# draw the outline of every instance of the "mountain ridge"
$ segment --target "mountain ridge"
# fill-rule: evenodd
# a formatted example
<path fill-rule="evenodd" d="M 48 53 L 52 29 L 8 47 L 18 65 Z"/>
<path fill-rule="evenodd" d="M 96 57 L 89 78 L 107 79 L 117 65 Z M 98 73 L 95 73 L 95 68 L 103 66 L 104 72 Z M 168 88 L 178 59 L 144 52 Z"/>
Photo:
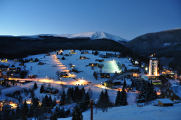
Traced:
<path fill-rule="evenodd" d="M 105 39 L 112 40 L 120 43 L 125 42 L 127 42 L 127 40 L 122 38 L 119 36 L 115 35 L 105 32 L 81 32 L 83 33 L 67 34 L 46 34 L 30 35 L 26 35 L 16 36 L 14 37 L 19 37 L 23 39 L 21 40 L 32 38 L 33 40 L 37 40 L 38 38 L 40 41 L 42 36 L 49 37 L 62 37 L 71 39 L 82 38 L 88 38 L 92 40 Z M 1 37 L 13 37 L 15 36 L 7 35 L 1 35 Z"/>
<path fill-rule="evenodd" d="M 122 41 L 127 41 L 127 40 L 122 38 L 119 36 L 104 32 L 82 32 L 84 33 L 69 34 L 64 34 L 60 35 L 61 37 L 74 38 L 83 38 L 87 37 L 93 40 L 96 39 L 109 39 L 113 40 L 117 42 Z"/>

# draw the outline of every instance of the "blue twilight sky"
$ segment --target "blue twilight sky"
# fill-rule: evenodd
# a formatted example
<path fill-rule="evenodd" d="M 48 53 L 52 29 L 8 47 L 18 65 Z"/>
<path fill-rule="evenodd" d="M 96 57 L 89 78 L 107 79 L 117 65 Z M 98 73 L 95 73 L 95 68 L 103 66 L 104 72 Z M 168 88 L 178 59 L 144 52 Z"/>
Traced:
<path fill-rule="evenodd" d="M 170 29 L 181 28 L 181 0 L 0 0 L 0 35 L 21 35 L 44 34 L 59 34 L 70 33 L 89 32 L 100 31 L 107 32 L 113 34 L 118 35 L 126 39 L 131 39 L 139 35 L 150 32 L 155 32 Z"/>

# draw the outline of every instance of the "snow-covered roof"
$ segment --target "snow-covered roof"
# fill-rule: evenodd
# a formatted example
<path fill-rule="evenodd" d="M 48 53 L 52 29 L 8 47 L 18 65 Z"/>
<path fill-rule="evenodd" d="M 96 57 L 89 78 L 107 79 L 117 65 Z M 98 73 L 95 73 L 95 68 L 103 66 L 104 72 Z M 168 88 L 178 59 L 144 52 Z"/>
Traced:
<path fill-rule="evenodd" d="M 171 100 L 167 98 L 162 98 L 164 99 L 158 99 L 159 102 L 160 100 L 160 102 L 165 104 L 169 103 L 173 104 L 174 102 Z"/>

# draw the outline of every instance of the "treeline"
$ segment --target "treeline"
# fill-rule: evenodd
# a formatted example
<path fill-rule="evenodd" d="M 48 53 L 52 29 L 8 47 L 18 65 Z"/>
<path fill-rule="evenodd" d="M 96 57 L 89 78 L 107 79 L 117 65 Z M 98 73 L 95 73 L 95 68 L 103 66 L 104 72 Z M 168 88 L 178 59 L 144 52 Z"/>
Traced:
<path fill-rule="evenodd" d="M 101 92 L 98 100 L 96 104 L 96 107 L 102 109 L 103 112 L 108 110 L 109 107 L 118 106 L 123 106 L 128 105 L 127 98 L 127 94 L 125 90 L 126 86 L 126 82 L 124 82 L 122 89 L 122 91 L 117 91 L 117 95 L 114 103 L 111 103 L 110 99 L 109 98 L 108 91 L 106 90 Z"/>
<path fill-rule="evenodd" d="M 32 90 L 31 91 L 30 97 L 32 98 L 32 104 L 28 104 L 25 100 L 22 105 L 21 103 L 15 110 L 10 109 L 7 107 L 3 107 L 3 109 L 0 115 L 2 120 L 7 119 L 5 120 L 17 119 L 21 119 L 25 120 L 28 118 L 32 118 L 43 119 L 46 117 L 45 116 L 49 115 L 50 119 L 53 120 L 57 120 L 57 118 L 65 118 L 71 116 L 72 116 L 72 120 L 83 120 L 82 112 L 87 111 L 90 107 L 90 102 L 92 97 L 92 90 L 90 89 L 86 91 L 84 87 L 80 88 L 78 86 L 73 88 L 68 88 L 67 91 L 62 90 L 60 102 L 58 104 L 56 98 L 52 99 L 51 96 L 44 96 L 41 100 L 35 97 L 33 89 L 34 90 L 38 88 L 38 87 L 36 83 L 35 83 Z M 108 91 L 109 90 L 102 90 L 97 101 L 94 101 L 93 105 L 97 108 L 102 110 L 104 112 L 108 110 L 108 108 L 116 106 L 123 106 L 128 105 L 127 98 L 126 85 L 126 81 L 124 81 L 123 86 L 121 91 L 117 91 L 117 95 L 115 100 L 116 101 L 112 103 L 109 96 Z M 140 84 L 139 90 L 140 92 L 137 99 L 137 103 L 142 103 L 150 101 L 156 99 L 157 96 L 152 83 L 148 82 L 142 82 L 144 83 Z M 71 105 L 72 107 L 65 110 L 64 107 L 67 105 Z M 18 96 L 22 96 L 21 95 L 20 93 L 16 93 L 17 98 Z M 132 86 L 134 89 L 135 85 L 133 82 Z M 71 110 L 73 107 L 73 111 Z"/>
<path fill-rule="evenodd" d="M 92 50 L 119 51 L 125 55 L 127 56 L 130 52 L 130 50 L 126 47 L 123 45 L 112 40 L 103 39 L 101 40 L 95 40 L 93 41 L 88 38 L 82 38 L 71 39 L 59 37 L 45 36 L 41 36 L 41 40 L 39 39 L 26 38 L 26 39 L 19 37 L 0 37 L 0 55 L 1 57 L 10 58 L 21 58 L 25 57 L 29 55 L 39 54 L 46 53 L 61 49 L 68 49 L 87 50 Z"/>
<path fill-rule="evenodd" d="M 41 103 L 39 99 L 35 97 L 33 98 L 32 99 L 32 104 L 27 104 L 26 100 L 25 102 L 24 100 L 23 104 L 18 105 L 16 109 L 11 109 L 7 106 L 3 106 L 3 108 L 0 115 L 1 115 L 1 119 L 4 120 L 20 119 L 25 120 L 28 118 L 30 118 L 34 117 L 42 120 L 44 112 L 45 113 L 49 113 L 47 112 L 51 113 L 51 109 L 56 105 L 56 100 L 52 100 L 52 98 L 47 96 L 45 96 L 42 101 L 42 104 L 39 103 Z"/>
<path fill-rule="evenodd" d="M 63 91 L 61 97 L 61 101 L 60 99 L 61 103 L 59 104 L 64 105 L 73 103 L 77 103 L 80 107 L 82 112 L 83 111 L 84 111 L 88 109 L 89 107 L 91 92 L 93 91 L 89 90 L 86 92 L 83 86 L 83 88 L 76 87 L 74 88 L 68 88 L 67 92 Z"/>
<path fill-rule="evenodd" d="M 141 87 L 140 92 L 137 98 L 137 103 L 143 103 L 148 102 L 157 98 L 157 94 L 155 90 L 154 91 L 154 87 L 153 84 L 148 82 L 144 82 L 144 84 L 140 84 L 140 89 Z"/>

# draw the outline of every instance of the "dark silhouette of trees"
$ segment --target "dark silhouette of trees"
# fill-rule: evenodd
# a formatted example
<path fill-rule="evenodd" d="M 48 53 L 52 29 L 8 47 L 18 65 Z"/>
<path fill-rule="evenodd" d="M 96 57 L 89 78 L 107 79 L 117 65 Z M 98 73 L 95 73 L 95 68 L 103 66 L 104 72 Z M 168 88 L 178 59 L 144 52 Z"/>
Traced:
<path fill-rule="evenodd" d="M 76 106 L 73 111 L 72 116 L 72 120 L 83 120 L 82 112 L 81 112 L 79 107 L 77 106 Z"/>
<path fill-rule="evenodd" d="M 94 71 L 93 75 L 96 80 L 97 80 L 98 77 L 96 72 Z"/>
<path fill-rule="evenodd" d="M 155 92 L 154 87 L 152 83 L 146 82 L 142 85 L 141 91 L 137 98 L 137 103 L 142 103 L 150 101 L 156 99 L 157 97 L 156 90 Z"/>
<path fill-rule="evenodd" d="M 112 104 L 109 99 L 109 96 L 107 90 L 104 91 L 106 92 L 102 91 L 101 92 L 101 93 L 99 97 L 99 99 L 96 105 L 97 108 L 100 108 L 104 111 L 102 112 L 107 111 L 108 108 L 112 106 Z"/>
<path fill-rule="evenodd" d="M 37 89 L 38 87 L 36 82 L 35 81 L 33 88 L 33 89 Z"/>
<path fill-rule="evenodd" d="M 45 92 L 44 91 L 44 85 L 41 85 L 40 92 L 41 93 Z"/>
<path fill-rule="evenodd" d="M 61 96 L 61 105 L 64 105 L 66 102 L 66 95 L 64 89 Z"/>

